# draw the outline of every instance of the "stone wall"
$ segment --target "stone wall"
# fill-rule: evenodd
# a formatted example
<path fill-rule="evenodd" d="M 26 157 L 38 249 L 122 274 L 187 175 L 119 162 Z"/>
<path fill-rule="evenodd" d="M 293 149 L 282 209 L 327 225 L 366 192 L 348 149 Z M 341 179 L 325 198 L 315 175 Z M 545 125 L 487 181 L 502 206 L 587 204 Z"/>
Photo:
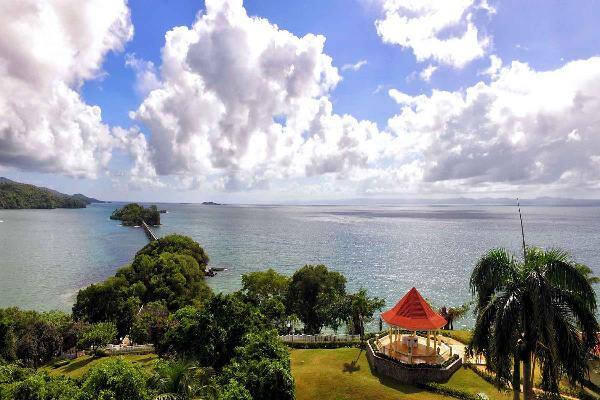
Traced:
<path fill-rule="evenodd" d="M 448 366 L 444 368 L 418 368 L 412 369 L 390 360 L 377 356 L 368 342 L 366 348 L 367 358 L 369 363 L 374 372 L 381 376 L 387 377 L 398 381 L 404 384 L 412 384 L 430 382 L 445 382 L 462 366 L 462 359 L 459 358 Z"/>

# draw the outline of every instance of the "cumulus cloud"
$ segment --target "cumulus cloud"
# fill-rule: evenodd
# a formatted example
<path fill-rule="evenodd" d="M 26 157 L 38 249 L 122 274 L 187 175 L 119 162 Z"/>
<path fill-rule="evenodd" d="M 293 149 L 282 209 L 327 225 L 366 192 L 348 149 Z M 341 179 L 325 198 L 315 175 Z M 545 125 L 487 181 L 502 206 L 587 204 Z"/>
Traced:
<path fill-rule="evenodd" d="M 125 65 L 133 69 L 135 73 L 135 89 L 138 94 L 145 97 L 151 91 L 160 87 L 160 82 L 157 76 L 157 72 L 153 62 L 140 59 L 134 54 L 127 54 L 125 60 Z"/>
<path fill-rule="evenodd" d="M 367 60 L 361 60 L 353 64 L 344 64 L 341 68 L 342 71 L 346 71 L 351 70 L 355 72 L 359 70 L 363 67 L 368 64 Z"/>
<path fill-rule="evenodd" d="M 593 187 L 599 184 L 600 170 L 597 161 L 600 154 L 600 118 L 600 58 L 593 58 L 571 62 L 556 70 L 539 72 L 520 62 L 515 62 L 500 69 L 489 84 L 481 82 L 463 91 L 453 92 L 434 90 L 431 95 L 410 96 L 396 90 L 390 92 L 390 96 L 402 106 L 400 113 L 389 120 L 388 129 L 395 134 L 394 144 L 387 151 L 396 164 L 403 165 L 413 161 L 422 171 L 422 181 L 430 185 L 443 184 L 458 184 L 465 188 L 491 184 L 520 185 L 545 185 L 549 187 Z"/>
<path fill-rule="evenodd" d="M 496 55 L 491 55 L 490 58 L 490 65 L 488 68 L 481 72 L 482 75 L 487 75 L 493 77 L 495 77 L 499 71 L 502 66 L 502 62 L 501 58 Z"/>
<path fill-rule="evenodd" d="M 430 64 L 424 69 L 419 73 L 419 77 L 424 81 L 426 82 L 430 82 L 432 76 L 438 68 L 437 66 L 434 66 Z"/>
<path fill-rule="evenodd" d="M 81 177 L 95 177 L 99 169 L 108 163 L 114 143 L 108 127 L 102 123 L 100 107 L 86 104 L 77 91 L 84 81 L 98 77 L 101 73 L 101 64 L 107 52 L 122 50 L 124 43 L 134 35 L 126 0 L 91 0 L 83 2 L 75 0 L 7 0 L 0 3 L 0 164 L 31 170 L 54 172 Z"/>
<path fill-rule="evenodd" d="M 152 162 L 159 175 L 212 177 L 219 189 L 232 190 L 267 187 L 271 180 L 318 174 L 344 174 L 347 170 L 367 164 L 373 155 L 371 147 L 364 145 L 364 140 L 380 133 L 372 123 L 334 114 L 328 95 L 341 78 L 330 57 L 323 52 L 325 37 L 309 34 L 300 38 L 261 18 L 248 16 L 240 0 L 207 0 L 205 10 L 191 27 L 177 27 L 168 32 L 162 54 L 160 87 L 150 92 L 133 116 L 149 128 L 152 138 L 149 144 Z"/>
<path fill-rule="evenodd" d="M 494 10 L 486 1 L 468 0 L 441 1 L 435 0 L 382 0 L 382 4 L 384 16 L 375 22 L 378 35 L 387 43 L 398 45 L 404 48 L 411 48 L 418 61 L 432 60 L 455 67 L 461 68 L 473 60 L 483 56 L 490 41 L 488 37 L 480 33 L 474 21 L 474 13 L 479 10 L 492 14 Z"/>

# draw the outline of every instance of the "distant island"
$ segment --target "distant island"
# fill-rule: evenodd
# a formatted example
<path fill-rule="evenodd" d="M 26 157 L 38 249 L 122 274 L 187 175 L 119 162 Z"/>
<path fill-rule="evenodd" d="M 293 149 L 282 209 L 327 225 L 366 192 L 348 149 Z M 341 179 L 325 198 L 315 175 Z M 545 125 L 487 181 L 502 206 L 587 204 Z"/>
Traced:
<path fill-rule="evenodd" d="M 202 205 L 223 205 L 223 204 L 210 201 L 206 202 L 202 202 Z"/>
<path fill-rule="evenodd" d="M 0 176 L 0 209 L 43 209 L 66 208 L 85 208 L 88 204 L 95 203 L 101 203 L 102 201 L 79 194 L 69 195 L 50 189 L 29 184 L 20 183 Z"/>
<path fill-rule="evenodd" d="M 130 203 L 121 208 L 114 211 L 109 219 L 122 221 L 122 224 L 126 226 L 133 226 L 140 225 L 143 221 L 150 225 L 160 225 L 160 213 L 155 205 L 146 208 L 136 203 Z"/>

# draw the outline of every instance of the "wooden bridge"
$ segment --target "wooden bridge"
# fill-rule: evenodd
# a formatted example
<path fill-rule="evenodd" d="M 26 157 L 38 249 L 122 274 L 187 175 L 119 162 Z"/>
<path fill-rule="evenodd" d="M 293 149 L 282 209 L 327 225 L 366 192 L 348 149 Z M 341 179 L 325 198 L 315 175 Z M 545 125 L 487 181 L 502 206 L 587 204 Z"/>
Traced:
<path fill-rule="evenodd" d="M 151 242 L 153 241 L 157 241 L 158 239 L 158 238 L 154 232 L 152 231 L 145 221 L 142 221 L 142 226 L 148 238 Z"/>

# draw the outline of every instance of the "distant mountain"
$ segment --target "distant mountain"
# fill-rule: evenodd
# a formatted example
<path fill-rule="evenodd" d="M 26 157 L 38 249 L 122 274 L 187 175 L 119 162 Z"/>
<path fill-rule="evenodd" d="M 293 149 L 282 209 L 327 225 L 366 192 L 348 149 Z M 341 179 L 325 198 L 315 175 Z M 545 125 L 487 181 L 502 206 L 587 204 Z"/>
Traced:
<path fill-rule="evenodd" d="M 220 203 L 218 203 L 210 201 L 206 201 L 201 203 L 203 204 L 201 205 L 223 205 Z"/>
<path fill-rule="evenodd" d="M 54 190 L 29 184 L 20 183 L 0 176 L 0 209 L 42 209 L 65 208 L 85 208 L 87 204 L 100 201 L 79 194 L 71 196 Z"/>

